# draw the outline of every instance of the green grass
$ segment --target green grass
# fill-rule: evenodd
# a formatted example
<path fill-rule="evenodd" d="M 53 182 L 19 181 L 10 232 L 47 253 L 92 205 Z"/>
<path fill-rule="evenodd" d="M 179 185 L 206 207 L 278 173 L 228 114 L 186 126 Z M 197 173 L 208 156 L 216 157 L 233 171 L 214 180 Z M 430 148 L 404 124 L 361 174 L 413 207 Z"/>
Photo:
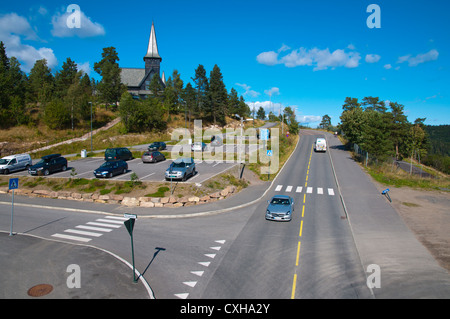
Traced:
<path fill-rule="evenodd" d="M 366 171 L 377 181 L 385 185 L 397 187 L 406 187 L 423 189 L 430 190 L 446 190 L 450 189 L 450 178 L 448 177 L 424 178 L 416 175 L 412 175 L 399 169 L 393 169 L 391 164 L 384 163 L 386 164 L 367 166 Z"/>
<path fill-rule="evenodd" d="M 147 197 L 164 197 L 166 192 L 168 192 L 170 190 L 169 187 L 163 186 L 164 187 L 159 187 L 157 191 L 154 193 L 144 195 Z"/>

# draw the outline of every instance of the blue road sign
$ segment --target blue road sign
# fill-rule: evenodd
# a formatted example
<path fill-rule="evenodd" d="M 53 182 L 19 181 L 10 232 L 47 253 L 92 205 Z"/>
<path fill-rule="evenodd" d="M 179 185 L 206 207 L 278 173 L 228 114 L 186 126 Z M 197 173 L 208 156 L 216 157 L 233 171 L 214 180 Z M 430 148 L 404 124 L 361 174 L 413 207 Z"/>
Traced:
<path fill-rule="evenodd" d="M 260 129 L 260 139 L 263 140 L 268 140 L 269 136 L 269 130 L 267 129 Z"/>
<path fill-rule="evenodd" d="M 267 156 L 272 156 L 273 155 L 273 151 L 271 150 L 267 150 Z"/>
<path fill-rule="evenodd" d="M 9 181 L 9 190 L 18 189 L 19 185 L 19 181 L 18 178 L 11 178 Z"/>

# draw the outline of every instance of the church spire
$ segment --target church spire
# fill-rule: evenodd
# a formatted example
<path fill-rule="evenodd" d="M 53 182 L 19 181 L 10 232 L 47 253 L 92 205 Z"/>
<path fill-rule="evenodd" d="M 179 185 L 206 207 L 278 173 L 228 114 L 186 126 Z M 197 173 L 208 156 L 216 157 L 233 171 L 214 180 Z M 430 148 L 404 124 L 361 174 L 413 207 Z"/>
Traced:
<path fill-rule="evenodd" d="M 152 23 L 151 32 L 149 40 L 148 48 L 147 53 L 144 58 L 145 61 L 145 58 L 157 58 L 162 60 L 158 52 L 158 48 L 156 39 L 156 35 L 153 21 Z"/>

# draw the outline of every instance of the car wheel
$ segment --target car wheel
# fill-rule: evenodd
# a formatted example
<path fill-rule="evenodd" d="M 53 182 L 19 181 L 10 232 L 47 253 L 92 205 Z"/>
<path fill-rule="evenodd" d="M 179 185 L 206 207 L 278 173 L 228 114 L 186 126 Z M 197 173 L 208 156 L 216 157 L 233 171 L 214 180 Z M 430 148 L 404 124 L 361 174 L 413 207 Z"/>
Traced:
<path fill-rule="evenodd" d="M 108 175 L 109 178 L 112 178 L 113 176 L 112 172 L 111 171 Z"/>
<path fill-rule="evenodd" d="M 62 171 L 66 171 L 67 170 L 67 166 L 65 165 L 63 165 L 62 170 Z"/>
<path fill-rule="evenodd" d="M 127 171 L 128 170 L 124 168 L 122 174 L 125 174 Z"/>
<path fill-rule="evenodd" d="M 44 175 L 47 176 L 49 175 L 49 170 L 47 169 L 44 170 Z"/>
<path fill-rule="evenodd" d="M 186 174 L 184 174 L 182 178 L 183 183 L 185 180 L 186 182 Z"/>
<path fill-rule="evenodd" d="M 6 175 L 7 174 L 9 174 L 9 170 L 7 169 L 5 169 L 3 173 Z"/>

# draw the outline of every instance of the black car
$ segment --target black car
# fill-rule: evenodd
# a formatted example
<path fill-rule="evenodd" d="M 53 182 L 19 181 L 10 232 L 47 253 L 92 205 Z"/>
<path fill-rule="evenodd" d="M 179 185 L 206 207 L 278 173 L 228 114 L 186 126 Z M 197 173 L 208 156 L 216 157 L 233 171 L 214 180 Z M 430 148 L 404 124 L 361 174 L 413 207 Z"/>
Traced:
<path fill-rule="evenodd" d="M 167 147 L 165 143 L 163 142 L 153 142 L 153 143 L 149 145 L 148 150 L 150 151 L 154 151 L 165 150 Z"/>
<path fill-rule="evenodd" d="M 120 174 L 124 174 L 126 173 L 128 169 L 128 165 L 125 161 L 121 160 L 113 160 L 111 161 L 107 161 L 105 162 L 98 168 L 93 172 L 95 177 L 99 178 L 102 177 L 106 178 L 106 177 L 110 178 L 116 175 Z"/>
<path fill-rule="evenodd" d="M 165 156 L 161 153 L 157 151 L 147 151 L 142 155 L 142 159 L 143 163 L 153 163 L 166 160 Z"/>
<path fill-rule="evenodd" d="M 44 175 L 46 176 L 57 171 L 66 171 L 68 166 L 67 158 L 61 157 L 61 154 L 53 154 L 51 155 L 43 156 L 39 162 L 29 168 L 28 173 L 31 175 Z"/>
<path fill-rule="evenodd" d="M 133 159 L 133 156 L 131 152 L 128 148 L 107 148 L 105 152 L 105 161 L 114 160 L 124 160 L 124 161 Z"/>

